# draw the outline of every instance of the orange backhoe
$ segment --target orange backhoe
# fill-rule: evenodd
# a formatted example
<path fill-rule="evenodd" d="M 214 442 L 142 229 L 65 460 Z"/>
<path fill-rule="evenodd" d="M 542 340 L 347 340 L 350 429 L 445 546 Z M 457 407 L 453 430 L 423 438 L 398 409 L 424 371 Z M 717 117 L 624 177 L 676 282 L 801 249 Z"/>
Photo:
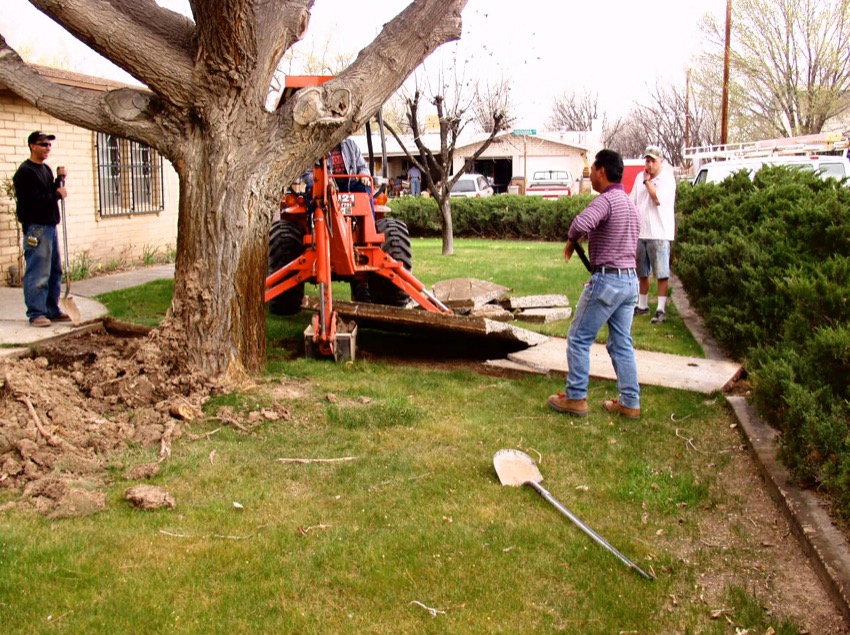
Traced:
<path fill-rule="evenodd" d="M 412 273 L 410 240 L 405 222 L 387 216 L 386 195 L 382 193 L 373 199 L 374 181 L 369 174 L 338 175 L 330 173 L 327 155 L 313 166 L 312 200 L 304 193 L 288 192 L 281 204 L 280 218 L 273 223 L 270 234 L 269 271 L 265 286 L 265 299 L 274 314 L 285 315 L 298 313 L 302 309 L 305 282 L 319 287 L 318 311 L 305 333 L 305 345 L 308 356 L 331 356 L 338 360 L 354 358 L 356 329 L 342 322 L 334 311 L 331 281 L 341 280 L 350 282 L 353 301 L 403 307 L 412 299 L 428 312 L 451 314 L 451 310 L 438 300 Z M 302 86 L 321 84 L 331 77 L 288 77 L 283 99 Z M 336 179 L 355 180 L 366 184 L 365 191 L 341 192 Z"/>

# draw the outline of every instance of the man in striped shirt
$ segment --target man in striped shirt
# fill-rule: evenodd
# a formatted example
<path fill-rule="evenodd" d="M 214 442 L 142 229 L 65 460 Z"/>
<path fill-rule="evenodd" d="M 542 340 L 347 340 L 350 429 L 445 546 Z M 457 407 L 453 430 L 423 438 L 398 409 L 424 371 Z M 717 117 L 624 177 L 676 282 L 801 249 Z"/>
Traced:
<path fill-rule="evenodd" d="M 590 348 L 602 327 L 608 325 L 607 349 L 617 376 L 619 394 L 617 399 L 602 401 L 602 408 L 609 412 L 636 419 L 640 417 L 640 390 L 631 333 L 631 327 L 638 296 L 638 282 L 635 257 L 641 221 L 640 213 L 622 187 L 623 161 L 619 154 L 611 150 L 602 150 L 595 157 L 590 176 L 593 189 L 600 193 L 574 220 L 569 230 L 564 256 L 568 263 L 578 241 L 586 237 L 589 244 L 589 256 L 592 272 L 578 302 L 567 339 L 568 372 L 565 392 L 550 396 L 547 404 L 558 412 L 584 417 L 588 414 L 587 395 L 589 380 Z"/>

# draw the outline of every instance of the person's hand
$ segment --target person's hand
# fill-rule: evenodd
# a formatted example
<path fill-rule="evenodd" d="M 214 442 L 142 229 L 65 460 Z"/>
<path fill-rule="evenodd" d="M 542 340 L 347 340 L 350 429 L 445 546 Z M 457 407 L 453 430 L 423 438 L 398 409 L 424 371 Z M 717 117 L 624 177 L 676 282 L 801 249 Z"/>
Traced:
<path fill-rule="evenodd" d="M 67 175 L 67 171 L 65 167 L 63 166 L 58 166 L 57 169 L 57 176 L 62 179 L 64 180 Z"/>
<path fill-rule="evenodd" d="M 564 259 L 568 264 L 574 251 L 574 246 L 571 240 L 568 240 L 565 246 L 564 251 Z"/>
<path fill-rule="evenodd" d="M 62 199 L 65 199 L 67 196 L 67 189 L 63 186 L 64 187 L 60 187 L 56 190 Z"/>

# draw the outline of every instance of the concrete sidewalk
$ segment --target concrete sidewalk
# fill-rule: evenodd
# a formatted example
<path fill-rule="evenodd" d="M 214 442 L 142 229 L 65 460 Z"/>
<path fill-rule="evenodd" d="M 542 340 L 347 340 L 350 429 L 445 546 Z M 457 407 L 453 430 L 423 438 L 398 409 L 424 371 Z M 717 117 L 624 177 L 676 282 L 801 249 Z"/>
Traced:
<path fill-rule="evenodd" d="M 22 288 L 0 287 L 0 346 L 5 346 L 0 351 L 0 355 L 16 354 L 18 350 L 9 346 L 24 346 L 75 331 L 76 326 L 69 322 L 55 323 L 49 327 L 39 328 L 30 326 L 27 317 Z M 144 268 L 72 282 L 70 295 L 80 310 L 82 325 L 107 315 L 107 308 L 92 298 L 103 293 L 137 286 L 153 280 L 174 277 L 174 264 Z M 61 297 L 64 297 L 64 283 Z"/>

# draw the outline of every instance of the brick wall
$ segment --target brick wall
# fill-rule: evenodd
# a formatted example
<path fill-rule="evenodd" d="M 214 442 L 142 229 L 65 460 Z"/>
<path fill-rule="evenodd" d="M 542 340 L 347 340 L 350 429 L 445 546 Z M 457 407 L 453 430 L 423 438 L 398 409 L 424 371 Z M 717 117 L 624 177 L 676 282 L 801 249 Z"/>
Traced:
<path fill-rule="evenodd" d="M 17 168 L 30 154 L 25 138 L 35 129 L 57 135 L 48 163 L 55 172 L 57 166 L 64 165 L 68 170 L 66 207 L 70 261 L 84 256 L 91 264 L 109 268 L 119 261 L 127 263 L 140 260 L 144 253 L 175 247 L 177 230 L 178 188 L 177 176 L 170 164 L 165 161 L 165 209 L 159 213 L 127 216 L 101 217 L 99 213 L 95 133 L 60 121 L 36 109 L 8 91 L 0 91 L 0 185 L 12 177 Z M 18 244 L 13 200 L 8 199 L 0 186 L 0 286 L 8 284 L 7 269 L 18 262 Z"/>

